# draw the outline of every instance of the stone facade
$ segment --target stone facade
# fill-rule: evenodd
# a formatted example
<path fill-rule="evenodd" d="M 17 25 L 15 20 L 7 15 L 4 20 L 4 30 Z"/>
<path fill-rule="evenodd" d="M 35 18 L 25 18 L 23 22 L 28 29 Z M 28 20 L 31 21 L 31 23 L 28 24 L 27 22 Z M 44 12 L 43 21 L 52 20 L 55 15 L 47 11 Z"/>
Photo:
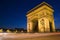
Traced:
<path fill-rule="evenodd" d="M 26 17 L 27 15 L 27 32 L 55 32 L 55 30 L 54 19 L 53 14 L 54 10 L 53 9 L 50 5 L 45 2 L 42 2 L 42 3 L 38 5 L 34 8 L 29 11 L 28 10 Z"/>

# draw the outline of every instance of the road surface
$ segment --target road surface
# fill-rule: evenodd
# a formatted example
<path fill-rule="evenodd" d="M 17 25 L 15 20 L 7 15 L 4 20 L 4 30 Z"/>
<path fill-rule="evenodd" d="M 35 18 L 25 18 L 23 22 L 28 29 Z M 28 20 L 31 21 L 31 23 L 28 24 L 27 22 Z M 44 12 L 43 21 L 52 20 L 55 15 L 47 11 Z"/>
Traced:
<path fill-rule="evenodd" d="M 56 35 L 60 35 L 60 32 L 56 33 L 0 33 L 0 40 L 9 39 L 17 39 L 20 38 L 18 39 L 29 38 L 40 37 L 45 36 Z"/>

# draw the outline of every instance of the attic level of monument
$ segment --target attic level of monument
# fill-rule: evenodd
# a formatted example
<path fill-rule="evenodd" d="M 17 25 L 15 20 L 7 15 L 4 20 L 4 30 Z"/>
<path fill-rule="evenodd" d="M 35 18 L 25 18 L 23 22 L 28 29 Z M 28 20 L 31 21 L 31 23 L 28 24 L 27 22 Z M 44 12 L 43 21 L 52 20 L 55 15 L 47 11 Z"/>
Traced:
<path fill-rule="evenodd" d="M 40 7 L 44 6 L 45 5 L 51 8 L 52 10 L 53 8 L 53 7 L 47 3 L 46 2 L 42 2 L 42 3 L 38 5 L 32 9 L 27 12 L 28 15 L 31 11 L 32 12 Z"/>

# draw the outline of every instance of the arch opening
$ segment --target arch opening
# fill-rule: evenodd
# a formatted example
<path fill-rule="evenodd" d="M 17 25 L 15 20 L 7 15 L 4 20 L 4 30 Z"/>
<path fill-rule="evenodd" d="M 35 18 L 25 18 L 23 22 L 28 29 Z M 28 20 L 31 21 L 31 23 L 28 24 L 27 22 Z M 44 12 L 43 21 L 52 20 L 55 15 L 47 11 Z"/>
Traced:
<path fill-rule="evenodd" d="M 32 31 L 34 32 L 38 32 L 38 20 L 33 20 L 33 26 Z"/>
<path fill-rule="evenodd" d="M 49 22 L 50 28 L 50 32 L 53 32 L 52 28 L 52 24 L 53 23 Z"/>

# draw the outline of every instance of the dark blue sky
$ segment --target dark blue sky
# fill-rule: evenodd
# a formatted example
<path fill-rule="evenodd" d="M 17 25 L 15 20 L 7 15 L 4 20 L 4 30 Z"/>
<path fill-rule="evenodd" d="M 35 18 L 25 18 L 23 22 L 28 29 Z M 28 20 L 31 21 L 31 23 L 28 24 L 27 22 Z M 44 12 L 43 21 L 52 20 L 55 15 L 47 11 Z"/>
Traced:
<path fill-rule="evenodd" d="M 27 19 L 26 21 L 26 15 L 27 11 L 33 8 L 37 5 L 44 1 L 50 4 L 54 9 L 54 16 L 56 28 L 60 28 L 60 0 L 0 0 L 0 27 L 7 28 L 16 28 L 14 27 L 21 28 L 26 28 L 26 23 Z"/>

